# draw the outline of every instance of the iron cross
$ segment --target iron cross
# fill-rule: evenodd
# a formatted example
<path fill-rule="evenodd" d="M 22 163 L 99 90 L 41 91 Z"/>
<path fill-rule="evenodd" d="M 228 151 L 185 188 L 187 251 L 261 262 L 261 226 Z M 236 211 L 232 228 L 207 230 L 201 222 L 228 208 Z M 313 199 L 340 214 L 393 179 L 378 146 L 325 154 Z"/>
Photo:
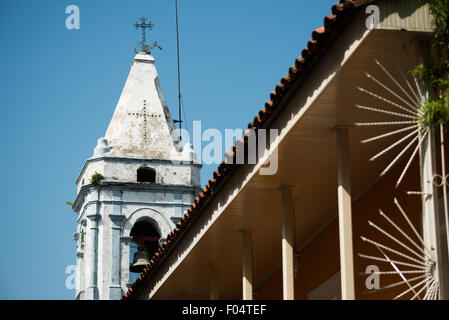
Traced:
<path fill-rule="evenodd" d="M 142 30 L 142 47 L 145 43 L 146 45 L 146 29 L 152 30 L 150 29 L 152 29 L 154 25 L 149 20 L 143 16 L 138 20 L 140 20 L 140 24 L 139 21 L 134 24 L 134 27 L 135 25 L 136 29 L 141 28 Z M 147 21 L 148 20 L 148 23 Z"/>
<path fill-rule="evenodd" d="M 128 115 L 132 115 L 138 117 L 143 117 L 143 129 L 144 141 L 146 144 L 147 140 L 147 117 L 152 116 L 147 111 L 146 105 L 147 107 L 147 101 L 145 100 L 143 100 L 143 105 L 144 105 L 141 112 L 133 113 L 128 113 Z"/>
<path fill-rule="evenodd" d="M 142 112 L 136 112 L 128 113 L 129 116 L 142 117 L 143 119 L 143 132 L 144 142 L 147 143 L 147 139 L 148 137 L 147 135 L 148 123 L 151 119 L 160 118 L 163 116 L 154 112 L 148 112 L 147 106 L 148 106 L 152 103 L 150 103 L 145 100 L 143 100 L 143 107 L 141 111 Z"/>

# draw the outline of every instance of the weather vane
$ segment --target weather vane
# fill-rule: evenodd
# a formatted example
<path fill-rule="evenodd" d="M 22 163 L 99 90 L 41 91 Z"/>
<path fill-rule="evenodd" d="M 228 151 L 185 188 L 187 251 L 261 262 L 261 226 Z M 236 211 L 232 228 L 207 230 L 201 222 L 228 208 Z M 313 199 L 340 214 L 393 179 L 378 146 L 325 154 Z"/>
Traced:
<path fill-rule="evenodd" d="M 155 26 L 148 19 L 143 16 L 139 19 L 141 21 L 136 22 L 134 25 L 135 28 L 138 29 L 140 28 L 142 32 L 142 41 L 137 44 L 141 47 L 141 51 L 148 53 L 146 54 L 151 54 L 151 50 L 155 48 L 162 50 L 162 47 L 158 45 L 157 41 L 156 40 L 153 44 L 149 45 L 146 43 L 146 29 L 150 30 Z M 135 52 L 137 53 L 137 51 L 135 48 Z"/>

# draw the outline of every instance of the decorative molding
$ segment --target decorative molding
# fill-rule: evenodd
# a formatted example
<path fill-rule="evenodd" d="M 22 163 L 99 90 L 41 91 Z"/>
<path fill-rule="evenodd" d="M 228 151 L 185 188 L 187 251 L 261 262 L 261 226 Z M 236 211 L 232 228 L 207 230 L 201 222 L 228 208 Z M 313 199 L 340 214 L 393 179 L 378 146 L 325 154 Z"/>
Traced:
<path fill-rule="evenodd" d="M 75 182 L 77 185 L 80 179 L 83 174 L 89 163 L 93 162 L 108 161 L 112 162 L 131 163 L 141 163 L 162 164 L 160 165 L 168 164 L 172 164 L 174 160 L 160 159 L 134 158 L 126 157 L 111 157 L 106 156 L 102 157 L 93 157 L 86 160 Z M 203 166 L 196 162 L 191 160 L 187 161 L 185 160 L 181 160 L 178 166 L 193 166 L 201 168 Z"/>
<path fill-rule="evenodd" d="M 101 219 L 101 215 L 100 215 L 96 213 L 92 214 L 85 216 L 90 219 L 88 220 L 95 221 L 99 221 Z"/>
<path fill-rule="evenodd" d="M 98 200 L 92 200 L 86 203 L 82 202 L 85 204 L 80 206 L 82 207 L 79 208 L 80 213 L 78 217 L 78 221 L 84 218 L 86 210 L 91 206 L 94 205 L 98 205 L 102 203 Z M 84 202 L 84 199 L 83 200 Z"/>
<path fill-rule="evenodd" d="M 111 221 L 120 223 L 121 222 L 126 218 L 125 216 L 120 214 L 121 215 L 115 214 L 110 214 L 109 217 L 111 220 Z"/>
<path fill-rule="evenodd" d="M 201 187 L 193 185 L 180 185 L 168 184 L 152 183 L 146 184 L 131 182 L 112 181 L 106 180 L 102 180 L 96 186 L 90 185 L 86 185 L 82 186 L 75 200 L 75 212 L 84 211 L 86 207 L 96 203 L 106 203 L 115 204 L 122 203 L 132 203 L 127 201 L 114 199 L 115 200 L 92 200 L 84 203 L 87 194 L 87 190 L 93 190 L 98 189 L 101 187 L 106 187 L 119 190 L 136 190 L 168 192 L 176 191 L 189 193 L 193 192 L 194 197 L 202 190 Z M 168 202 L 164 203 L 147 203 L 150 204 L 171 205 L 176 202 L 170 203 Z M 191 203 L 181 203 L 190 207 Z M 82 217 L 84 213 L 80 213 L 78 220 Z M 136 204 L 144 204 L 142 203 L 136 202 Z"/>
<path fill-rule="evenodd" d="M 154 222 L 162 238 L 166 237 L 171 231 L 174 227 L 173 222 L 165 217 L 163 214 L 153 208 L 146 207 L 140 208 L 134 211 L 128 216 L 126 222 L 125 220 L 124 228 L 123 232 L 125 236 L 129 235 L 134 224 L 142 219 L 148 219 Z"/>
<path fill-rule="evenodd" d="M 121 238 L 120 236 L 120 241 L 124 243 L 125 244 L 129 244 L 129 242 L 131 242 L 133 238 L 134 237 L 128 236 L 122 236 Z"/>

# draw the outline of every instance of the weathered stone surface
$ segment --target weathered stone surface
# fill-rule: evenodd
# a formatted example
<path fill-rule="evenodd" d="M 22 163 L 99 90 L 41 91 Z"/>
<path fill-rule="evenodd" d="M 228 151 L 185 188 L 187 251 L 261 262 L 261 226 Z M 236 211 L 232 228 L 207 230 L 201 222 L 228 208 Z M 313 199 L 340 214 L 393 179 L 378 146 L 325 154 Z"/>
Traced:
<path fill-rule="evenodd" d="M 183 155 L 177 147 L 178 143 L 178 136 L 159 83 L 158 75 L 154 63 L 154 57 L 141 53 L 136 55 L 132 65 L 131 70 L 104 138 L 108 139 L 111 156 L 136 157 L 158 159 L 182 159 Z"/>

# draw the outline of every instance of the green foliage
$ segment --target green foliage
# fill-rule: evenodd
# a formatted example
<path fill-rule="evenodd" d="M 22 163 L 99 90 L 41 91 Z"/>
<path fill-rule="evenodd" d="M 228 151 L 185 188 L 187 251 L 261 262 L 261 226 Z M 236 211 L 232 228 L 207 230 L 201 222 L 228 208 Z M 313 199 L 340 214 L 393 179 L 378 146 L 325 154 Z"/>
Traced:
<path fill-rule="evenodd" d="M 441 124 L 445 124 L 449 122 L 449 110 L 446 105 L 446 98 L 441 98 L 443 99 L 439 99 L 433 100 L 431 99 L 420 106 L 419 105 L 419 110 L 423 112 L 418 118 L 421 128 L 429 127 L 433 125 L 433 126 L 437 126 Z"/>
<path fill-rule="evenodd" d="M 103 175 L 97 172 L 96 172 L 91 176 L 90 183 L 95 185 L 99 183 L 98 182 L 105 179 Z"/>
<path fill-rule="evenodd" d="M 65 201 L 66 204 L 70 206 L 71 206 L 72 209 L 74 209 L 75 205 L 73 202 Z"/>
<path fill-rule="evenodd" d="M 431 43 L 422 57 L 422 62 L 415 67 L 411 72 L 418 80 L 422 85 L 428 88 L 430 95 L 429 99 L 422 105 L 417 107 L 422 111 L 422 115 L 417 117 L 422 129 L 429 126 L 449 123 L 449 114 L 446 97 L 449 92 L 449 0 L 419 0 L 422 2 L 428 4 L 431 12 L 434 17 L 434 30 Z"/>
<path fill-rule="evenodd" d="M 432 42 L 430 47 L 428 47 L 424 55 L 422 63 L 416 66 L 412 72 L 423 85 L 427 86 L 433 95 L 438 98 L 445 95 L 449 88 L 449 80 L 448 76 L 449 70 L 449 0 L 420 0 L 420 1 L 428 4 L 431 12 L 434 17 L 434 31 L 432 37 Z"/>
<path fill-rule="evenodd" d="M 156 40 L 153 44 L 149 45 L 147 43 L 143 42 L 139 42 L 138 45 L 139 46 L 143 49 L 141 50 L 147 53 L 147 54 L 151 54 L 151 51 L 156 48 L 160 50 L 163 50 L 163 48 L 159 45 L 157 41 Z M 137 55 L 137 48 L 135 48 L 134 51 Z"/>
<path fill-rule="evenodd" d="M 434 20 L 435 28 L 433 36 L 433 41 L 434 45 L 438 48 L 442 48 L 449 49 L 449 43 L 448 39 L 449 31 L 449 0 L 427 0 L 426 2 L 428 3 L 431 11 L 434 16 Z"/>
<path fill-rule="evenodd" d="M 85 240 L 85 233 L 83 229 L 82 229 L 80 233 L 80 240 L 81 244 L 84 244 Z"/>

